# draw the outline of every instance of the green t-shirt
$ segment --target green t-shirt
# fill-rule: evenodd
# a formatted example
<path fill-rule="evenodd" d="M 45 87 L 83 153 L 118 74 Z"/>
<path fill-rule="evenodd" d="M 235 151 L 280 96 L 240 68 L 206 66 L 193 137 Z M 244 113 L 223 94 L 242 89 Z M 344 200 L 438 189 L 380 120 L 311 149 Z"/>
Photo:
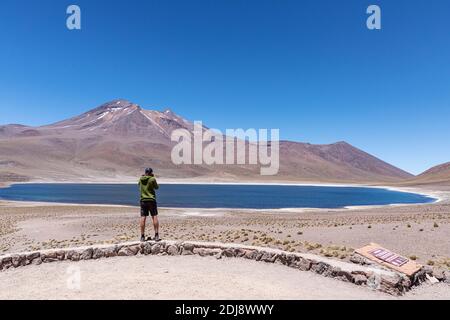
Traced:
<path fill-rule="evenodd" d="M 143 201 L 156 201 L 156 196 L 155 192 L 159 187 L 157 183 L 156 178 L 152 176 L 143 176 L 139 179 L 138 186 L 139 184 L 140 194 L 140 200 Z"/>

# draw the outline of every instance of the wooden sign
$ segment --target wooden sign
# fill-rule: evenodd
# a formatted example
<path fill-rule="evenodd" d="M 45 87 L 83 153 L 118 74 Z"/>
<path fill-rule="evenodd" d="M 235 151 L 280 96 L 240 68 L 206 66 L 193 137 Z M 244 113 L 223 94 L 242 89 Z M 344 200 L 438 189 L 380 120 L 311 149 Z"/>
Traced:
<path fill-rule="evenodd" d="M 357 253 L 369 259 L 394 270 L 405 274 L 411 276 L 421 269 L 422 265 L 382 247 L 375 243 L 370 243 L 370 244 L 362 248 L 356 250 L 356 254 Z"/>

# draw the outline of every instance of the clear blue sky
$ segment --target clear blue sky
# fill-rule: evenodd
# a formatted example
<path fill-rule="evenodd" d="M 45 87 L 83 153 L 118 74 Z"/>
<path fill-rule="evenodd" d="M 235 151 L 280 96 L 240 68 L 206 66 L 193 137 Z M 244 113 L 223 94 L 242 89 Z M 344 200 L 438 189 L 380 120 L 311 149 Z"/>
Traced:
<path fill-rule="evenodd" d="M 344 140 L 414 174 L 450 159 L 450 2 L 446 0 L 411 1 L 319 0 L 179 0 L 138 1 L 62 0 L 2 0 L 0 7 L 0 123 L 47 124 L 75 115 L 115 98 L 125 98 L 148 108 L 162 109 L 168 107 L 190 120 L 201 120 L 211 128 L 280 128 L 281 138 L 314 143 L 329 143 Z M 369 4 L 379 4 L 382 10 L 382 31 L 369 31 L 366 27 L 366 9 Z M 66 30 L 66 9 L 69 4 L 78 4 L 82 11 L 82 31 Z"/>

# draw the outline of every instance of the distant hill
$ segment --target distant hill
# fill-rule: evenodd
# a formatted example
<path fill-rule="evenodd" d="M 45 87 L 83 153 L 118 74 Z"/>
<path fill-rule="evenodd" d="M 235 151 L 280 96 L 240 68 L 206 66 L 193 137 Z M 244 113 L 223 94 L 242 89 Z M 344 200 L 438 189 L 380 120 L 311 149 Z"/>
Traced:
<path fill-rule="evenodd" d="M 405 182 L 407 184 L 427 184 L 446 185 L 450 185 L 450 162 L 449 162 L 433 167 L 429 169 L 412 179 Z"/>
<path fill-rule="evenodd" d="M 278 176 L 259 176 L 259 166 L 251 165 L 174 165 L 171 161 L 170 154 L 174 144 L 170 138 L 172 131 L 179 128 L 192 129 L 194 124 L 169 110 L 162 111 L 146 110 L 135 104 L 125 100 L 114 100 L 78 116 L 49 125 L 37 127 L 30 127 L 16 124 L 0 126 L 0 181 L 54 180 L 59 181 L 113 181 L 128 180 L 140 174 L 144 167 L 153 166 L 159 177 L 177 179 L 189 179 L 227 181 L 259 180 L 313 182 L 346 182 L 367 183 L 390 182 L 411 179 L 412 175 L 344 142 L 322 145 L 285 141 L 280 141 L 280 168 Z"/>

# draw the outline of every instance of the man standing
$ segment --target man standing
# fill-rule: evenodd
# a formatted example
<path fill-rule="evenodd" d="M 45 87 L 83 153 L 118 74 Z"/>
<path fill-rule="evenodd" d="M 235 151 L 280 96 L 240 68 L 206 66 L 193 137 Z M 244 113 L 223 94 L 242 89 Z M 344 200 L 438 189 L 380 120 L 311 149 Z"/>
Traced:
<path fill-rule="evenodd" d="M 153 174 L 153 170 L 150 168 L 145 168 L 145 174 L 140 178 L 138 183 L 140 191 L 141 218 L 140 222 L 141 236 L 141 241 L 145 241 L 145 234 L 146 218 L 151 215 L 155 232 L 155 236 L 152 240 L 158 241 L 160 240 L 159 235 L 159 226 L 157 206 L 155 190 L 159 188 L 156 179 Z"/>

